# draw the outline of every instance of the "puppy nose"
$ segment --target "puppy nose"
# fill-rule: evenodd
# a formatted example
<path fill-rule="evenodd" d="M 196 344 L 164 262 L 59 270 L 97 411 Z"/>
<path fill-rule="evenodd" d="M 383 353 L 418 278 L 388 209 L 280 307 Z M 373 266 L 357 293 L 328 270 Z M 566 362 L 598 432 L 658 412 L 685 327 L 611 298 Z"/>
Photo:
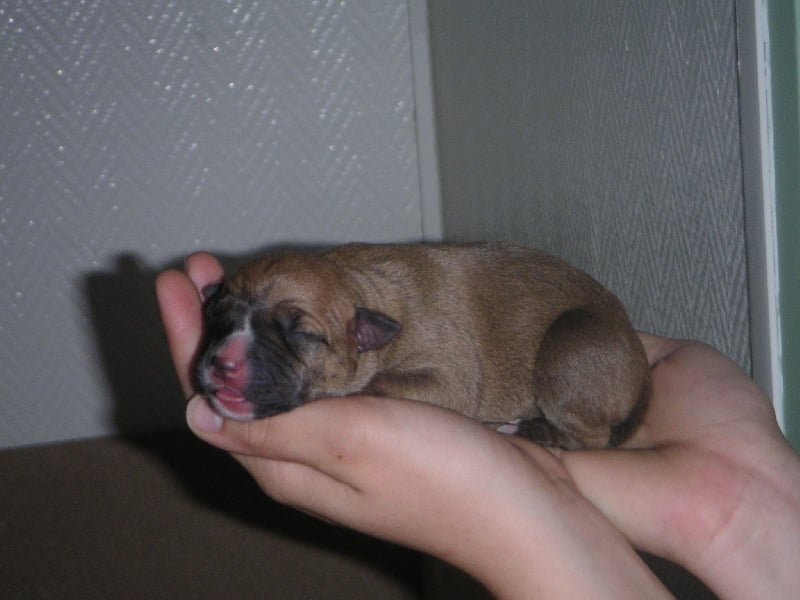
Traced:
<path fill-rule="evenodd" d="M 213 358 L 212 365 L 215 371 L 230 375 L 234 374 L 243 368 L 244 361 L 236 361 L 221 355 L 218 355 Z"/>
<path fill-rule="evenodd" d="M 212 361 L 209 371 L 210 379 L 215 385 L 235 391 L 240 392 L 246 387 L 248 377 L 246 363 L 245 361 L 234 361 L 217 355 Z"/>
<path fill-rule="evenodd" d="M 237 388 L 245 386 L 247 378 L 247 339 L 243 336 L 235 336 L 230 339 L 218 351 L 211 361 L 210 366 L 210 376 L 217 384 Z"/>

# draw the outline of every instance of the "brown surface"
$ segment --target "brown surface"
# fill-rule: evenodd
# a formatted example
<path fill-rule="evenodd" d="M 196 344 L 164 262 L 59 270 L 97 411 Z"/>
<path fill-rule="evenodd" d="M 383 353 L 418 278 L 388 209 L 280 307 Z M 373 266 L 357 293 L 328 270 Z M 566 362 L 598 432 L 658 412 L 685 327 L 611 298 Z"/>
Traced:
<path fill-rule="evenodd" d="M 10 450 L 0 453 L 0 598 L 378 598 L 385 599 L 417 597 L 418 557 L 413 553 L 318 522 L 268 500 L 234 461 L 183 432 L 134 438 L 113 438 Z"/>
<path fill-rule="evenodd" d="M 270 501 L 236 463 L 226 455 L 201 443 L 186 432 L 124 438 L 119 437 L 0 451 L 0 599 L 82 599 L 226 599 L 373 599 L 386 600 L 416 598 L 469 600 L 488 597 L 483 589 L 459 572 L 406 550 L 322 523 Z M 648 562 L 680 599 L 705 600 L 714 598 L 699 582 L 669 562 L 650 558 Z"/>

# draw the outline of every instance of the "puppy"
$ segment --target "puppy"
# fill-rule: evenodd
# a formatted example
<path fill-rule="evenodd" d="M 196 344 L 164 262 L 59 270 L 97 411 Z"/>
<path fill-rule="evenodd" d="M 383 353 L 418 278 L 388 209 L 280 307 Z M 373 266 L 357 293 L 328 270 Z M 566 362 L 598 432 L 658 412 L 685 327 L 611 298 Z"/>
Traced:
<path fill-rule="evenodd" d="M 630 436 L 645 410 L 649 387 L 649 366 L 640 341 L 618 299 L 589 276 L 557 258 L 523 246 L 499 243 L 460 245 L 345 245 L 321 254 L 291 253 L 260 258 L 244 265 L 223 282 L 204 290 L 205 333 L 195 368 L 195 385 L 222 417 L 244 420 L 274 415 L 322 397 L 361 393 L 412 399 L 451 408 L 500 430 L 518 433 L 545 444 L 568 448 L 617 446 Z"/>

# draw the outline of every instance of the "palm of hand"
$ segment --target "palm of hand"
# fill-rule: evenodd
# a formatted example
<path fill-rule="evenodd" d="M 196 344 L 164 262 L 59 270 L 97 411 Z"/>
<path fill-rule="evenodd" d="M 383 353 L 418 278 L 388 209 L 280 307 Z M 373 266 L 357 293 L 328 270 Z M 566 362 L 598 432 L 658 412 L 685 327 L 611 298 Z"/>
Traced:
<path fill-rule="evenodd" d="M 643 335 L 643 340 L 653 367 L 653 398 L 642 426 L 624 450 L 568 453 L 562 459 L 583 493 L 604 512 L 637 548 L 671 559 L 696 573 L 723 597 L 747 597 L 758 560 L 773 562 L 777 556 L 770 551 L 770 544 L 782 544 L 780 532 L 800 532 L 800 473 L 796 455 L 779 432 L 769 400 L 735 364 L 709 347 Z M 800 539 L 781 551 L 800 552 Z M 774 565 L 764 565 L 765 572 L 774 571 Z M 757 594 L 749 597 L 781 597 Z M 750 579 L 745 584 L 737 578 Z"/>

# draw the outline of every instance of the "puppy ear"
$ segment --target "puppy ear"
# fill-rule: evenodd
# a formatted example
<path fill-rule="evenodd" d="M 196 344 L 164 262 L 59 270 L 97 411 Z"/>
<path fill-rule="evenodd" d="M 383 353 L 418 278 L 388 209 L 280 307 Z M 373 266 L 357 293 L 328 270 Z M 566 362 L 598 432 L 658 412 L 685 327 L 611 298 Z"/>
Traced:
<path fill-rule="evenodd" d="M 358 352 L 362 353 L 381 348 L 395 337 L 401 328 L 400 323 L 381 313 L 364 308 L 358 307 L 351 326 L 351 332 L 355 340 Z"/>

